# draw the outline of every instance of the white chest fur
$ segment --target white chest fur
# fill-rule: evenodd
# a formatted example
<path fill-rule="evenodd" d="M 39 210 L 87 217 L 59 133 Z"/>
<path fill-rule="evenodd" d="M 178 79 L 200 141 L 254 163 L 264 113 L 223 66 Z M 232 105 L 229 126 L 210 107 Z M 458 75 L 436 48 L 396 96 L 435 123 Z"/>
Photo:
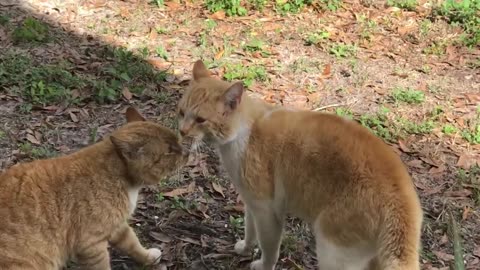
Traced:
<path fill-rule="evenodd" d="M 139 192 L 141 188 L 142 187 L 132 187 L 128 190 L 129 206 L 129 213 L 132 214 L 135 210 L 138 199 Z"/>
<path fill-rule="evenodd" d="M 218 148 L 222 162 L 237 188 L 242 187 L 240 186 L 242 174 L 241 173 L 243 164 L 242 163 L 246 148 L 248 143 L 249 133 L 247 130 L 245 130 L 239 134 L 236 139 L 226 144 L 220 145 Z"/>

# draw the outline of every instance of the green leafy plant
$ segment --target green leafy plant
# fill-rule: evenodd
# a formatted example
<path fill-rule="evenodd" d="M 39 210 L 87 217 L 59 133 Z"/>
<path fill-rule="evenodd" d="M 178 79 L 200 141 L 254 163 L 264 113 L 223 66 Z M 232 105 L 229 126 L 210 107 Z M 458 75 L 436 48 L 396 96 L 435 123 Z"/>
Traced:
<path fill-rule="evenodd" d="M 253 82 L 257 80 L 259 81 L 263 81 L 267 80 L 267 74 L 265 68 L 262 66 L 245 66 L 241 64 L 228 64 L 225 68 L 224 78 L 229 81 L 238 80 L 242 80 L 247 87 L 252 85 Z"/>
<path fill-rule="evenodd" d="M 407 10 L 414 11 L 417 5 L 418 5 L 417 0 L 387 0 L 387 4 L 390 6 L 392 6 Z"/>
<path fill-rule="evenodd" d="M 464 35 L 461 40 L 468 46 L 477 46 L 480 42 L 480 1 L 476 0 L 444 0 L 435 10 L 437 15 L 445 17 L 449 23 L 460 25 L 464 30 Z"/>
<path fill-rule="evenodd" d="M 320 2 L 325 5 L 326 9 L 330 10 L 331 11 L 338 11 L 336 10 L 340 9 L 342 1 L 340 0 L 321 0 Z"/>
<path fill-rule="evenodd" d="M 409 88 L 395 88 L 392 93 L 391 98 L 396 102 L 404 102 L 410 104 L 418 104 L 422 103 L 425 99 L 425 94 L 421 91 Z"/>
<path fill-rule="evenodd" d="M 354 45 L 347 44 L 341 43 L 336 43 L 338 44 L 334 44 L 330 49 L 329 52 L 334 55 L 338 58 L 346 58 L 355 56 L 357 51 L 357 47 Z"/>
<path fill-rule="evenodd" d="M 320 43 L 323 41 L 328 40 L 329 36 L 330 38 L 330 34 L 328 31 L 320 30 L 322 31 L 317 31 L 309 33 L 307 37 L 305 39 L 305 44 L 308 45 L 315 45 Z"/>
<path fill-rule="evenodd" d="M 448 124 L 448 123 L 443 126 L 442 131 L 444 134 L 451 135 L 459 131 L 458 130 L 455 126 L 451 125 L 453 124 Z"/>
<path fill-rule="evenodd" d="M 166 50 L 163 46 L 159 46 L 156 48 L 156 52 L 158 56 L 166 60 L 167 60 L 169 56 L 168 55 L 167 51 Z"/>
<path fill-rule="evenodd" d="M 313 0 L 276 0 L 275 3 L 275 9 L 278 13 L 282 14 L 291 13 L 297 13 L 301 11 L 306 5 L 312 4 Z"/>
<path fill-rule="evenodd" d="M 29 17 L 24 20 L 22 24 L 14 30 L 12 36 L 14 41 L 18 43 L 23 42 L 46 42 L 49 37 L 48 29 L 49 31 L 48 26 L 42 22 L 32 17 Z"/>
<path fill-rule="evenodd" d="M 247 14 L 247 12 L 246 8 L 241 5 L 241 0 L 206 0 L 206 4 L 207 8 L 210 12 L 216 12 L 222 10 L 229 16 L 243 16 Z"/>

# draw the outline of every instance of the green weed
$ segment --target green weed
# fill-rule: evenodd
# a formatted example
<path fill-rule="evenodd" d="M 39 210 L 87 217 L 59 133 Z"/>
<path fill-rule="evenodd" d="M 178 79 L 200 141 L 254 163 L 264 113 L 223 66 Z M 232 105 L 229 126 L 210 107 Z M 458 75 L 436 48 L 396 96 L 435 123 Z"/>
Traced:
<path fill-rule="evenodd" d="M 291 13 L 297 13 L 301 11 L 304 7 L 310 4 L 312 4 L 313 0 L 276 0 L 275 3 L 275 9 L 278 13 L 282 14 Z"/>
<path fill-rule="evenodd" d="M 235 234 L 240 234 L 242 229 L 244 228 L 244 218 L 240 217 L 229 216 L 229 222 L 231 227 Z"/>
<path fill-rule="evenodd" d="M 354 45 L 347 44 L 341 43 L 336 43 L 338 44 L 334 44 L 330 49 L 329 52 L 334 55 L 338 58 L 344 58 L 353 57 L 355 56 L 357 51 L 357 47 Z"/>
<path fill-rule="evenodd" d="M 34 159 L 41 159 L 55 157 L 57 154 L 57 152 L 45 146 L 34 146 L 28 142 L 24 142 L 24 143 L 19 144 L 19 150 L 24 154 L 25 154 Z"/>
<path fill-rule="evenodd" d="M 225 68 L 224 78 L 229 81 L 238 80 L 243 80 L 244 84 L 248 87 L 252 85 L 254 81 L 266 81 L 268 77 L 265 68 L 262 66 L 245 66 L 241 64 L 228 64 Z"/>
<path fill-rule="evenodd" d="M 360 31 L 360 37 L 363 39 L 370 41 L 373 35 L 377 28 L 378 27 L 376 22 L 368 18 L 365 14 L 361 14 L 358 18 L 357 20 L 359 24 L 361 30 Z"/>
<path fill-rule="evenodd" d="M 461 132 L 462 137 L 470 143 L 473 144 L 480 144 L 480 124 L 475 124 L 477 125 L 473 125 L 473 127 L 466 129 Z"/>
<path fill-rule="evenodd" d="M 418 5 L 417 0 L 387 0 L 387 4 L 390 6 L 392 6 L 407 10 L 412 11 L 414 11 L 417 5 Z"/>
<path fill-rule="evenodd" d="M 425 96 L 423 92 L 421 91 L 409 88 L 395 88 L 392 93 L 391 98 L 396 102 L 404 102 L 410 104 L 419 104 L 423 102 L 425 100 Z"/>
<path fill-rule="evenodd" d="M 419 135 L 430 134 L 435 126 L 435 124 L 432 120 L 428 120 L 420 122 L 419 123 L 410 121 L 405 119 L 400 119 L 399 122 L 400 125 L 402 130 L 408 134 L 414 134 Z"/>
<path fill-rule="evenodd" d="M 14 30 L 12 36 L 13 40 L 17 43 L 38 42 L 44 42 L 48 41 L 49 35 L 49 30 L 48 26 L 44 23 L 32 17 L 29 17 L 24 20 L 22 24 Z"/>
<path fill-rule="evenodd" d="M 169 58 L 168 54 L 166 50 L 163 46 L 162 47 L 161 45 L 156 48 L 156 54 L 160 57 L 166 60 Z"/>
<path fill-rule="evenodd" d="M 321 43 L 321 42 L 326 40 L 330 37 L 330 33 L 326 31 L 320 30 L 322 31 L 318 31 L 310 33 L 308 35 L 305 39 L 306 46 L 307 45 L 315 45 Z"/>
<path fill-rule="evenodd" d="M 442 132 L 447 135 L 451 135 L 459 131 L 458 130 L 455 126 L 451 125 L 453 124 L 448 124 L 448 123 L 444 125 L 442 129 Z"/>
<path fill-rule="evenodd" d="M 393 142 L 398 136 L 396 130 L 391 130 L 390 126 L 394 127 L 391 122 L 388 118 L 387 115 L 389 111 L 387 108 L 382 108 L 375 114 L 362 115 L 359 120 L 361 124 L 369 129 L 376 135 L 384 139 L 384 140 Z"/>
<path fill-rule="evenodd" d="M 339 116 L 344 117 L 349 119 L 353 119 L 353 113 L 350 109 L 346 108 L 336 108 L 335 110 L 335 114 Z"/>
<path fill-rule="evenodd" d="M 267 2 L 267 0 L 248 0 L 248 2 L 252 5 L 254 9 L 261 11 L 263 10 Z"/>
<path fill-rule="evenodd" d="M 337 11 L 341 6 L 342 0 L 323 0 L 319 1 L 324 5 L 325 8 L 331 11 Z"/>
<path fill-rule="evenodd" d="M 0 25 L 4 26 L 8 24 L 10 21 L 10 17 L 4 15 L 0 15 Z"/>
<path fill-rule="evenodd" d="M 210 12 L 215 12 L 223 10 L 229 16 L 243 16 L 247 14 L 247 12 L 246 8 L 241 5 L 241 0 L 206 0 L 206 4 L 207 8 Z"/>
<path fill-rule="evenodd" d="M 464 30 L 464 36 L 461 38 L 463 43 L 468 46 L 477 46 L 480 42 L 480 1 L 476 0 L 445 0 L 435 9 L 435 13 L 446 18 L 448 22 L 456 25 L 460 25 Z"/>

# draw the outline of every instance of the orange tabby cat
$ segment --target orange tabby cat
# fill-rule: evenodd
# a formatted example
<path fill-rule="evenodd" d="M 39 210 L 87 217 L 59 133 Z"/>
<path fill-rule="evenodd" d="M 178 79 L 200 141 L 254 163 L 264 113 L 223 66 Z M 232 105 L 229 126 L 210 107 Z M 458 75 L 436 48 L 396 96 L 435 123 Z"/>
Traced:
<path fill-rule="evenodd" d="M 321 270 L 383 269 L 388 270 L 419 270 L 419 252 L 422 211 L 411 179 L 399 157 L 382 141 L 356 122 L 344 119 L 334 115 L 316 112 L 286 109 L 269 105 L 244 94 L 243 84 L 239 82 L 233 84 L 210 77 L 209 72 L 201 61 L 196 61 L 193 70 L 193 80 L 179 103 L 179 126 L 181 135 L 199 140 L 208 138 L 217 147 L 223 163 L 246 206 L 245 221 L 245 239 L 236 243 L 235 250 L 242 254 L 251 252 L 257 240 L 262 252 L 261 258 L 250 265 L 253 270 L 272 270 L 277 262 L 285 216 L 289 214 L 299 217 L 310 224 L 315 235 L 318 261 Z"/>
<path fill-rule="evenodd" d="M 109 254 L 107 248 L 109 242 L 115 247 L 143 264 L 152 264 L 157 262 L 162 252 L 157 248 L 145 249 L 127 223 L 127 219 L 134 212 L 138 194 L 142 186 L 155 184 L 184 164 L 187 159 L 173 132 L 164 127 L 147 121 L 134 108 L 128 108 L 126 115 L 128 123 L 114 132 L 111 136 L 100 142 L 67 156 L 15 165 L 0 176 L 0 270 L 50 270 L 61 269 L 70 258 L 78 262 L 81 269 L 90 270 L 110 270 Z"/>

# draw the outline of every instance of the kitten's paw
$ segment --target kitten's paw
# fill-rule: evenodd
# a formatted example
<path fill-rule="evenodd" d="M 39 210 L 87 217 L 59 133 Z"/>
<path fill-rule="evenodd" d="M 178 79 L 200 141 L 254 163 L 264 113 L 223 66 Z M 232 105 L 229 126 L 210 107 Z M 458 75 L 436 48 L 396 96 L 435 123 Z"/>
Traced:
<path fill-rule="evenodd" d="M 152 248 L 148 249 L 148 259 L 147 259 L 149 264 L 156 264 L 160 262 L 160 259 L 162 254 L 161 250 L 160 250 L 156 248 Z"/>
<path fill-rule="evenodd" d="M 253 247 L 247 246 L 245 240 L 241 240 L 237 242 L 234 247 L 234 251 L 239 255 L 251 255 L 252 250 L 253 252 Z"/>
<path fill-rule="evenodd" d="M 271 266 L 265 266 L 262 260 L 256 260 L 250 264 L 250 269 L 253 270 L 274 270 L 275 265 Z"/>

